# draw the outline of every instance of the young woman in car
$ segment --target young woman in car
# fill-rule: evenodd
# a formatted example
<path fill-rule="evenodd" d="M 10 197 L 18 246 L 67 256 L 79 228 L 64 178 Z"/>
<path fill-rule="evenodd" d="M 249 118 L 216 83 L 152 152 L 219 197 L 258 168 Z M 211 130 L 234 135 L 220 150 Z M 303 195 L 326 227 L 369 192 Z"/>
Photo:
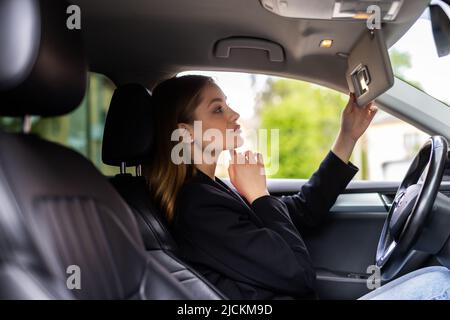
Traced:
<path fill-rule="evenodd" d="M 173 234 L 179 246 L 181 256 L 231 299 L 288 299 L 315 298 L 315 272 L 307 249 L 301 235 L 304 230 L 314 228 L 322 223 L 339 194 L 343 192 L 358 170 L 349 160 L 355 144 L 368 127 L 377 111 L 376 107 L 371 103 L 363 108 L 357 107 L 352 96 L 342 113 L 341 127 L 334 144 L 317 170 L 297 194 L 278 198 L 268 194 L 262 154 L 247 151 L 241 154 L 234 151 L 244 143 L 239 131 L 239 114 L 228 106 L 225 95 L 209 76 L 189 75 L 165 80 L 154 88 L 153 95 L 158 120 L 156 130 L 156 150 L 152 163 L 144 168 L 154 201 L 165 214 Z M 223 141 L 215 141 L 216 145 L 225 146 L 213 155 L 213 161 L 194 161 L 194 154 L 202 154 L 212 141 L 194 133 L 194 121 L 201 121 L 202 133 L 211 128 L 222 133 Z M 236 190 L 231 189 L 214 174 L 220 152 L 229 150 L 232 158 L 228 169 L 230 180 Z M 177 128 L 185 131 L 184 142 L 189 144 L 191 154 L 186 158 L 191 161 L 173 161 L 173 150 L 179 142 L 172 139 L 172 134 Z M 440 269 L 425 273 L 447 277 L 450 281 L 449 275 Z M 237 137 L 226 142 L 227 130 L 233 130 Z M 395 297 L 395 288 L 402 288 L 403 280 L 397 279 L 398 286 L 387 291 Z M 434 297 L 447 292 L 440 287 Z M 384 287 L 377 289 L 378 296 L 383 296 Z"/>

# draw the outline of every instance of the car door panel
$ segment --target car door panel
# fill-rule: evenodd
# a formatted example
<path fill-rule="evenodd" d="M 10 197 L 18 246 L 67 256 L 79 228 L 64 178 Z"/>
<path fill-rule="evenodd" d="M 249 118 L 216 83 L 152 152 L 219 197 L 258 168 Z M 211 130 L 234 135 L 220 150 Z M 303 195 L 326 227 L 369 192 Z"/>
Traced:
<path fill-rule="evenodd" d="M 330 211 L 329 219 L 321 226 L 302 235 L 308 247 L 312 259 L 317 271 L 319 297 L 327 299 L 355 299 L 368 292 L 367 280 L 373 273 L 368 267 L 374 265 L 375 255 L 379 237 L 389 209 L 398 187 L 398 183 L 389 182 L 351 181 L 344 193 L 339 196 L 335 204 Z M 293 179 L 268 179 L 269 192 L 276 196 L 295 194 L 307 180 Z M 400 275 L 423 266 L 429 259 L 428 255 L 416 251 Z M 441 192 L 450 194 L 450 183 L 443 181 Z"/>

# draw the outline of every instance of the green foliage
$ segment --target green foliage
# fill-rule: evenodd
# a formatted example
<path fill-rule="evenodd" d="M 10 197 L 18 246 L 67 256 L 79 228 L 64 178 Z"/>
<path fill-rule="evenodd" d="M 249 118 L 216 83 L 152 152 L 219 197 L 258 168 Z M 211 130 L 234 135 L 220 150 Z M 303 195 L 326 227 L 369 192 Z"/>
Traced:
<path fill-rule="evenodd" d="M 411 80 L 407 80 L 404 72 L 412 67 L 411 60 L 411 55 L 407 52 L 401 52 L 395 49 L 389 50 L 389 55 L 394 75 L 400 79 L 407 82 L 418 89 L 423 91 L 421 84 L 417 81 Z"/>
<path fill-rule="evenodd" d="M 411 57 L 409 53 L 405 52 L 399 52 L 398 50 L 392 49 L 389 53 L 390 59 L 394 74 L 397 76 L 404 77 L 404 71 L 410 68 L 411 68 Z"/>
<path fill-rule="evenodd" d="M 284 79 L 270 81 L 262 96 L 262 106 L 259 112 L 261 123 L 260 127 L 266 129 L 279 129 L 279 171 L 270 177 L 297 178 L 307 178 L 316 170 L 318 165 L 330 149 L 339 129 L 341 108 L 345 105 L 347 99 L 344 95 L 328 89 L 324 89 L 314 85 L 303 82 Z"/>
<path fill-rule="evenodd" d="M 22 120 L 17 118 L 11 117 L 0 117 L 0 129 L 1 129 L 7 132 L 17 132 L 21 130 L 22 124 Z"/>

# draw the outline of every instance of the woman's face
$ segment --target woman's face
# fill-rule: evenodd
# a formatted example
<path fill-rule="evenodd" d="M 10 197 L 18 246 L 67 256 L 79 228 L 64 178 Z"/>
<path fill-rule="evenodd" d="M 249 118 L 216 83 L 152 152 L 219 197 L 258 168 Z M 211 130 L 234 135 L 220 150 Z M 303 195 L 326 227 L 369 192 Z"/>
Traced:
<path fill-rule="evenodd" d="M 213 145 L 218 151 L 229 150 L 240 147 L 243 143 L 243 139 L 241 135 L 240 127 L 237 121 L 240 115 L 231 108 L 227 103 L 227 99 L 223 92 L 216 84 L 208 83 L 203 89 L 201 93 L 201 102 L 194 111 L 194 118 L 197 123 L 197 128 L 193 125 L 189 125 L 188 129 L 194 139 L 194 143 L 201 146 L 203 151 L 206 147 L 211 148 Z M 199 129 L 199 124 L 201 124 L 201 132 Z M 220 140 L 216 141 L 216 135 Z M 228 140 L 227 137 L 227 130 L 228 132 Z M 207 135 L 209 131 L 210 136 Z"/>

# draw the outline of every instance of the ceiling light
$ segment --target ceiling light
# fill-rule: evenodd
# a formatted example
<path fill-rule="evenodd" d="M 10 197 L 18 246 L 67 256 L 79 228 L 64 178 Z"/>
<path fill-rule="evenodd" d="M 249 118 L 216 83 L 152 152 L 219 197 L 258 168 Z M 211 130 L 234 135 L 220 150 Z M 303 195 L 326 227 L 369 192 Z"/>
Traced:
<path fill-rule="evenodd" d="M 353 19 L 363 20 L 367 20 L 368 19 L 370 15 L 368 13 L 364 12 L 358 12 L 353 15 Z"/>
<path fill-rule="evenodd" d="M 334 40 L 328 39 L 323 39 L 320 43 L 319 47 L 320 46 L 322 48 L 331 48 L 333 41 Z"/>

